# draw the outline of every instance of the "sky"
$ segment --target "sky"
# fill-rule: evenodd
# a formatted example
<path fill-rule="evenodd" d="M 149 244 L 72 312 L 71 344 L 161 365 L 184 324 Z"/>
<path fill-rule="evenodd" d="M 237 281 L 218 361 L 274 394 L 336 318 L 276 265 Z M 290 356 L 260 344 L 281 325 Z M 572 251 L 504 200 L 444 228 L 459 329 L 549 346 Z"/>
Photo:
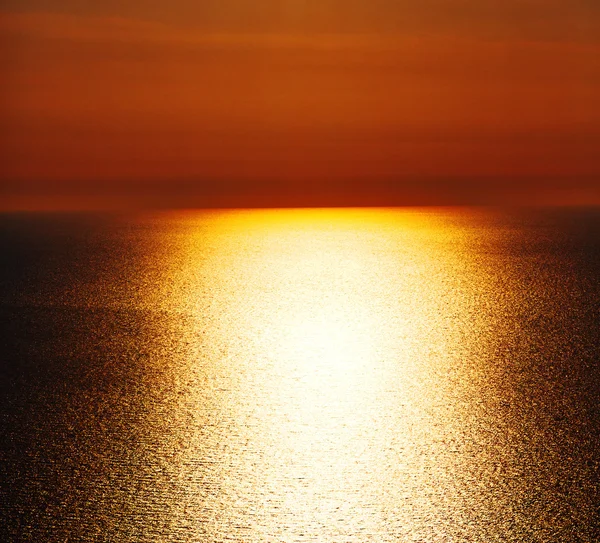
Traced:
<path fill-rule="evenodd" d="M 226 207 L 298 205 L 443 205 L 489 203 L 562 204 L 600 204 L 600 3 L 596 0 L 179 0 L 151 4 L 146 1 L 10 0 L 3 2 L 0 14 L 0 209 L 39 209 L 105 207 Z"/>

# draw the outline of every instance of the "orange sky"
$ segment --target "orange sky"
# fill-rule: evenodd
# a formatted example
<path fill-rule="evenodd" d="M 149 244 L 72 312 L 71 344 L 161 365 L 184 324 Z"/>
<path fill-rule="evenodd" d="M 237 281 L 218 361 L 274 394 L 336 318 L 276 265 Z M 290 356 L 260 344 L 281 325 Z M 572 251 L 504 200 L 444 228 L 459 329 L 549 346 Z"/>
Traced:
<path fill-rule="evenodd" d="M 600 203 L 600 4 L 594 0 L 509 0 L 501 4 L 491 0 L 361 0 L 173 1 L 161 7 L 149 7 L 146 2 L 98 2 L 83 7 L 73 0 L 5 2 L 0 24 L 2 86 L 0 90 L 0 192 L 3 208 L 71 207 L 122 203 L 175 206 L 333 204 L 474 203 L 497 199 L 535 202 Z"/>

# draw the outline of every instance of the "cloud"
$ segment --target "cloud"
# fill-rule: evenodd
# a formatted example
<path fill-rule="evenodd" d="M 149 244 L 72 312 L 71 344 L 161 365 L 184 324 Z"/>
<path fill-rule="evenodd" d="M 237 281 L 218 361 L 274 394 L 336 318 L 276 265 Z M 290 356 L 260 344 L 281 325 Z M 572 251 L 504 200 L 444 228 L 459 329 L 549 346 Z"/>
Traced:
<path fill-rule="evenodd" d="M 600 9 L 596 0 L 432 0 L 260 0 L 202 0 L 173 0 L 169 2 L 150 3 L 144 0 L 89 2 L 84 3 L 74 0 L 8 0 L 4 5 L 4 10 L 25 13 L 50 12 L 92 17 L 156 21 L 177 26 L 185 26 L 204 33 L 281 33 L 285 34 L 324 33 L 390 33 L 420 35 L 467 35 L 490 39 L 532 39 L 598 42 L 600 34 Z"/>
<path fill-rule="evenodd" d="M 311 34 L 293 32 L 221 31 L 202 32 L 190 25 L 139 21 L 125 17 L 40 13 L 20 13 L 0 16 L 3 85 L 0 94 L 0 176 L 4 179 L 64 179 L 97 182 L 102 179 L 245 179 L 250 185 L 257 180 L 387 178 L 399 175 L 503 175 L 517 177 L 551 174 L 585 176 L 600 173 L 597 149 L 600 142 L 600 49 L 595 43 L 507 39 L 487 40 L 476 34 L 362 33 Z"/>

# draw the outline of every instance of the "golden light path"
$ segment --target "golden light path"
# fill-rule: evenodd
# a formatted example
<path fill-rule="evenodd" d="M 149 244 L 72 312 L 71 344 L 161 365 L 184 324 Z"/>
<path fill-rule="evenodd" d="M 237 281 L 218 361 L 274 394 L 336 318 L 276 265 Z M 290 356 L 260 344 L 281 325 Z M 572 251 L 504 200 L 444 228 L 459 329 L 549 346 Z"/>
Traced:
<path fill-rule="evenodd" d="M 174 215 L 172 225 L 179 245 L 168 257 L 171 277 L 155 306 L 183 315 L 178 336 L 184 352 L 173 366 L 168 405 L 168 430 L 163 449 L 173 451 L 164 462 L 173 475 L 171 519 L 174 533 L 197 535 L 193 541 L 441 541 L 461 534 L 475 518 L 484 519 L 495 506 L 478 498 L 478 476 L 491 482 L 505 454 L 487 440 L 484 415 L 478 411 L 478 366 L 469 362 L 483 346 L 473 344 L 481 329 L 489 325 L 477 307 L 478 265 L 468 260 L 469 231 L 439 213 L 356 210 L 273 210 Z"/>
<path fill-rule="evenodd" d="M 597 236 L 600 219 L 597 211 L 444 209 L 208 211 L 129 215 L 5 216 L 2 241 L 11 264 L 0 277 L 7 299 L 4 303 L 2 431 L 6 436 L 0 468 L 7 490 L 0 501 L 1 526 L 12 541 L 162 543 L 364 542 L 385 543 L 566 543 L 600 541 L 598 521 L 598 314 L 599 300 Z"/>

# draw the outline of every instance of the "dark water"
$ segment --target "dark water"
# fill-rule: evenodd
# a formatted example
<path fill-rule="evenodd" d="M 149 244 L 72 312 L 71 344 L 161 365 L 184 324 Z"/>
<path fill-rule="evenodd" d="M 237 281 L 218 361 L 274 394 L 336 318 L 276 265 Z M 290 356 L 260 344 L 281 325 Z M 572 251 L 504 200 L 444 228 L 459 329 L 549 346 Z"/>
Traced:
<path fill-rule="evenodd" d="M 414 542 L 599 542 L 600 396 L 600 211 L 365 210 L 311 211 L 246 211 L 128 216 L 65 214 L 0 215 L 1 371 L 0 541 L 64 542 L 337 541 Z"/>

